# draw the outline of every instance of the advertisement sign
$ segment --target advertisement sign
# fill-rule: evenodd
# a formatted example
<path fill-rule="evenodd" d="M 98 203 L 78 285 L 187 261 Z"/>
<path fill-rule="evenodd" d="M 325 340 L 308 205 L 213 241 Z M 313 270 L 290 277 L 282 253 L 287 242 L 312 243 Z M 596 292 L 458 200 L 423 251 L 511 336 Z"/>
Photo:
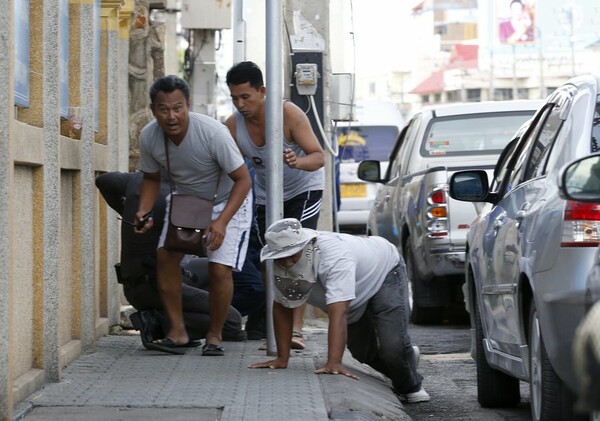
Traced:
<path fill-rule="evenodd" d="M 498 40 L 500 44 L 516 45 L 531 44 L 535 42 L 535 36 L 536 0 L 496 0 L 494 3 L 496 8 L 495 13 Z"/>

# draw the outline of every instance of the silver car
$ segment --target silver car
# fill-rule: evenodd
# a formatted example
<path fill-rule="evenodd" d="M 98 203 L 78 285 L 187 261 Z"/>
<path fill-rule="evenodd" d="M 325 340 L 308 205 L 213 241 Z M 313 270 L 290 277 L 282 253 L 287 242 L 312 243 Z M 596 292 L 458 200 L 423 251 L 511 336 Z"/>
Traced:
<path fill-rule="evenodd" d="M 593 265 L 595 253 L 600 241 L 600 212 L 596 204 L 563 199 L 559 194 L 558 182 L 560 170 L 566 163 L 600 150 L 600 79 L 590 75 L 571 79 L 555 90 L 537 112 L 522 137 L 508 145 L 495 170 L 490 185 L 486 171 L 466 171 L 454 173 L 450 181 L 450 195 L 457 200 L 489 203 L 471 227 L 467 237 L 466 275 L 467 297 L 474 340 L 474 356 L 477 364 L 478 398 L 480 405 L 488 407 L 511 406 L 519 403 L 519 380 L 529 381 L 531 392 L 531 411 L 533 420 L 573 420 L 582 415 L 575 412 L 574 405 L 577 382 L 573 367 L 572 348 L 575 331 L 586 310 L 576 297 L 585 290 L 587 275 Z"/>
<path fill-rule="evenodd" d="M 587 310 L 585 318 L 579 325 L 576 331 L 573 349 L 573 359 L 575 371 L 578 382 L 578 407 L 591 413 L 591 420 L 600 420 L 600 247 L 596 251 L 595 263 L 588 275 L 585 289 L 576 291 L 566 296 L 579 313 L 581 306 Z M 561 195 L 569 200 L 600 204 L 600 153 L 575 160 L 567 165 L 560 174 L 559 185 Z"/>

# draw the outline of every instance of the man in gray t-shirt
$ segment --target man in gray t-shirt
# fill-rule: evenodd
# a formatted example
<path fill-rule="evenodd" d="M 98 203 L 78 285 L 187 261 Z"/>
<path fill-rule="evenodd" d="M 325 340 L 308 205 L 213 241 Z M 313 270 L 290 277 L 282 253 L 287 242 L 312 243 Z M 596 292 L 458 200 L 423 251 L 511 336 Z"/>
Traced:
<path fill-rule="evenodd" d="M 225 126 L 210 117 L 190 112 L 190 88 L 184 80 L 175 76 L 166 76 L 156 80 L 150 89 L 151 109 L 156 119 L 146 125 L 140 134 L 140 169 L 144 174 L 140 190 L 140 201 L 134 222 L 142 221 L 145 215 L 152 209 L 160 188 L 160 169 L 170 167 L 171 178 L 177 193 L 195 195 L 210 199 L 217 193 L 211 223 L 205 230 L 208 251 L 210 286 L 210 322 L 202 355 L 220 356 L 225 354 L 222 345 L 222 331 L 233 290 L 232 270 L 240 270 L 245 258 L 251 219 L 251 178 L 242 156 Z M 157 279 L 164 307 L 170 322 L 170 327 L 165 338 L 153 341 L 158 350 L 182 346 L 190 340 L 182 316 L 180 267 L 184 254 L 166 250 L 163 246 L 168 224 L 165 223 L 158 246 L 157 255 Z M 138 232 L 143 234 L 153 225 L 151 217 Z M 167 208 L 165 222 L 169 217 Z"/>

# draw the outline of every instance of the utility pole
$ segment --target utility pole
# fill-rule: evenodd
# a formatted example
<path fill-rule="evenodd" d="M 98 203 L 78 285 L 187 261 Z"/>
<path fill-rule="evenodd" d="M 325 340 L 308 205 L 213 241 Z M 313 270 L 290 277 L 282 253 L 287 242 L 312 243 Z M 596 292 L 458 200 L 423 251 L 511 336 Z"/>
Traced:
<path fill-rule="evenodd" d="M 289 55 L 284 58 L 285 79 L 289 96 L 296 105 L 305 110 L 310 108 L 308 116 L 314 131 L 323 146 L 326 155 L 325 178 L 325 186 L 319 220 L 319 229 L 333 230 L 333 204 L 332 197 L 334 185 L 333 162 L 333 155 L 329 152 L 331 139 L 331 126 L 329 116 L 329 93 L 331 77 L 331 66 L 329 48 L 329 2 L 297 0 L 285 0 L 284 17 L 289 38 L 283 43 L 286 49 L 290 48 Z M 313 96 L 316 107 L 309 106 L 310 96 L 299 94 L 295 82 L 295 74 L 298 64 L 303 65 L 317 64 L 318 70 L 317 90 Z"/>

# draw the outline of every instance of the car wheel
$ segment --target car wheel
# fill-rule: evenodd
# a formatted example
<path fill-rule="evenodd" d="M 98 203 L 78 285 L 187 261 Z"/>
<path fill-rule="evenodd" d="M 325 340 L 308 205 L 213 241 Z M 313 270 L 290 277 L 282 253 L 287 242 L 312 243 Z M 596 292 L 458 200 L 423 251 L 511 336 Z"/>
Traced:
<path fill-rule="evenodd" d="M 535 303 L 532 301 L 531 305 L 529 323 L 530 380 L 531 408 L 532 420 L 536 421 L 583 420 L 590 418 L 574 412 L 575 397 L 557 375 L 552 366 L 547 354 L 542 336 L 538 314 Z"/>
<path fill-rule="evenodd" d="M 519 404 L 520 398 L 519 380 L 489 366 L 485 356 L 483 341 L 484 336 L 479 307 L 475 300 L 472 310 L 474 312 L 475 328 L 476 367 L 477 379 L 478 402 L 483 407 L 513 407 Z"/>
<path fill-rule="evenodd" d="M 443 307 L 425 307 L 421 305 L 416 298 L 417 297 L 422 294 L 423 289 L 426 288 L 423 281 L 419 279 L 415 269 L 415 261 L 414 254 L 407 242 L 406 253 L 406 258 L 407 272 L 409 279 L 409 300 L 412 304 L 411 313 L 411 320 L 413 324 L 426 325 L 439 324 L 443 321 L 444 309 Z"/>

